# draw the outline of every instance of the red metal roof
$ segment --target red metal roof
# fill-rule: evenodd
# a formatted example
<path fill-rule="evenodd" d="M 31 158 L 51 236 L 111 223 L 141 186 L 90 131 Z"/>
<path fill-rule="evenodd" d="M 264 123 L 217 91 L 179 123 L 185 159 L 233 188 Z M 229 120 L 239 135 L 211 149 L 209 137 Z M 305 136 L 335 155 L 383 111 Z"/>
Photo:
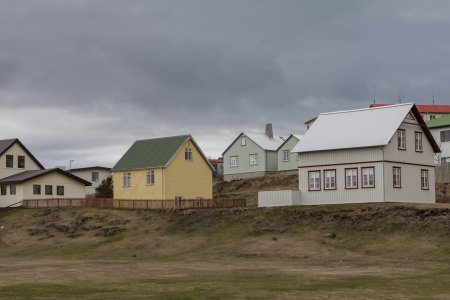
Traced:
<path fill-rule="evenodd" d="M 223 159 L 209 159 L 210 163 L 223 163 Z"/>
<path fill-rule="evenodd" d="M 416 105 L 420 113 L 450 113 L 450 105 Z M 371 104 L 370 107 L 371 108 L 389 105 L 391 104 Z"/>

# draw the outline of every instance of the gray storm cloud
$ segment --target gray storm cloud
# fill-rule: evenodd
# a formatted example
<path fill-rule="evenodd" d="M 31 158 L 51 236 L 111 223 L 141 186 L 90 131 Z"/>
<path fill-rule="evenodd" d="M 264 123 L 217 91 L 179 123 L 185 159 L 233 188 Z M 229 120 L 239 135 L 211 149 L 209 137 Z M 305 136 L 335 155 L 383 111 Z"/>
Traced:
<path fill-rule="evenodd" d="M 304 132 L 303 122 L 324 111 L 365 107 L 371 103 L 375 85 L 378 102 L 397 102 L 399 92 L 405 102 L 429 103 L 433 92 L 438 103 L 450 105 L 450 62 L 448 55 L 450 48 L 450 4 L 443 1 L 261 1 L 3 1 L 0 8 L 0 100 L 3 116 L 0 120 L 0 130 L 2 138 L 19 137 L 46 166 L 65 165 L 73 158 L 77 167 L 95 164 L 112 166 L 135 139 L 192 133 L 208 156 L 218 156 L 240 131 L 261 131 L 265 122 L 271 121 L 279 134 Z"/>

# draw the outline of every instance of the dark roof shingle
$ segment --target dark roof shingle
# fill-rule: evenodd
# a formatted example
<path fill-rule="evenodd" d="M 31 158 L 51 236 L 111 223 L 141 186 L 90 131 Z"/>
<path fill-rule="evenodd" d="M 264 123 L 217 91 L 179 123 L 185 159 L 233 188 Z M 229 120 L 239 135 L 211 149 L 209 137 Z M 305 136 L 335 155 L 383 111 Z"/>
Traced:
<path fill-rule="evenodd" d="M 67 176 L 80 182 L 90 187 L 91 183 L 83 179 L 65 171 L 58 168 L 53 168 L 51 169 L 36 170 L 26 171 L 22 172 L 2 179 L 0 179 L 0 184 L 19 184 L 38 177 L 54 172 L 57 172 L 63 175 Z"/>

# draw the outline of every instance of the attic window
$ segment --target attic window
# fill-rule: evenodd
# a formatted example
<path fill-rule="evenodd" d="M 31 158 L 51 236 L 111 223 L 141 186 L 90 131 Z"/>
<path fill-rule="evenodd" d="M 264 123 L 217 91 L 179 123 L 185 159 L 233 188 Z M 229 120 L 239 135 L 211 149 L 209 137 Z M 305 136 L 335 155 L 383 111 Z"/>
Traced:
<path fill-rule="evenodd" d="M 6 168 L 13 168 L 13 155 L 6 155 Z"/>
<path fill-rule="evenodd" d="M 192 149 L 190 148 L 185 148 L 185 160 L 188 161 L 192 161 Z"/>
<path fill-rule="evenodd" d="M 414 118 L 411 113 L 408 113 L 406 117 L 406 119 L 413 120 L 414 120 Z"/>
<path fill-rule="evenodd" d="M 18 156 L 18 168 L 25 168 L 25 156 Z"/>
<path fill-rule="evenodd" d="M 241 146 L 246 146 L 246 137 L 244 136 L 242 136 L 241 141 Z"/>

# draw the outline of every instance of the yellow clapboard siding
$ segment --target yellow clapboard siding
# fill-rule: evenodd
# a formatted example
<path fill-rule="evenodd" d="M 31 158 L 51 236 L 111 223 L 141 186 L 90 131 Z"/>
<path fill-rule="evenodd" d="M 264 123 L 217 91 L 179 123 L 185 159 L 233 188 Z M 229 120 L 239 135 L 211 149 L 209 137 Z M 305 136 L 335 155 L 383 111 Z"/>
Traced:
<path fill-rule="evenodd" d="M 166 168 L 149 169 L 139 170 L 131 170 L 131 184 L 128 188 L 123 186 L 123 174 L 126 172 L 113 172 L 114 183 L 114 198 L 117 199 L 175 199 L 176 196 L 180 196 L 184 199 L 193 199 L 200 197 L 207 199 L 212 198 L 212 171 L 209 165 L 193 142 L 189 139 L 178 152 Z M 147 186 L 146 176 L 148 170 L 154 170 L 155 174 L 155 184 L 151 186 Z M 192 149 L 192 161 L 185 161 L 185 148 L 188 147 Z"/>
<path fill-rule="evenodd" d="M 123 187 L 123 174 L 126 172 L 113 172 L 114 184 L 114 198 L 119 199 L 163 199 L 162 188 L 162 169 L 146 169 L 144 170 L 135 170 L 129 171 L 131 174 L 131 185 L 127 187 Z M 155 180 L 154 185 L 147 185 L 147 171 L 151 171 L 149 170 L 153 170 L 155 175 Z"/>

